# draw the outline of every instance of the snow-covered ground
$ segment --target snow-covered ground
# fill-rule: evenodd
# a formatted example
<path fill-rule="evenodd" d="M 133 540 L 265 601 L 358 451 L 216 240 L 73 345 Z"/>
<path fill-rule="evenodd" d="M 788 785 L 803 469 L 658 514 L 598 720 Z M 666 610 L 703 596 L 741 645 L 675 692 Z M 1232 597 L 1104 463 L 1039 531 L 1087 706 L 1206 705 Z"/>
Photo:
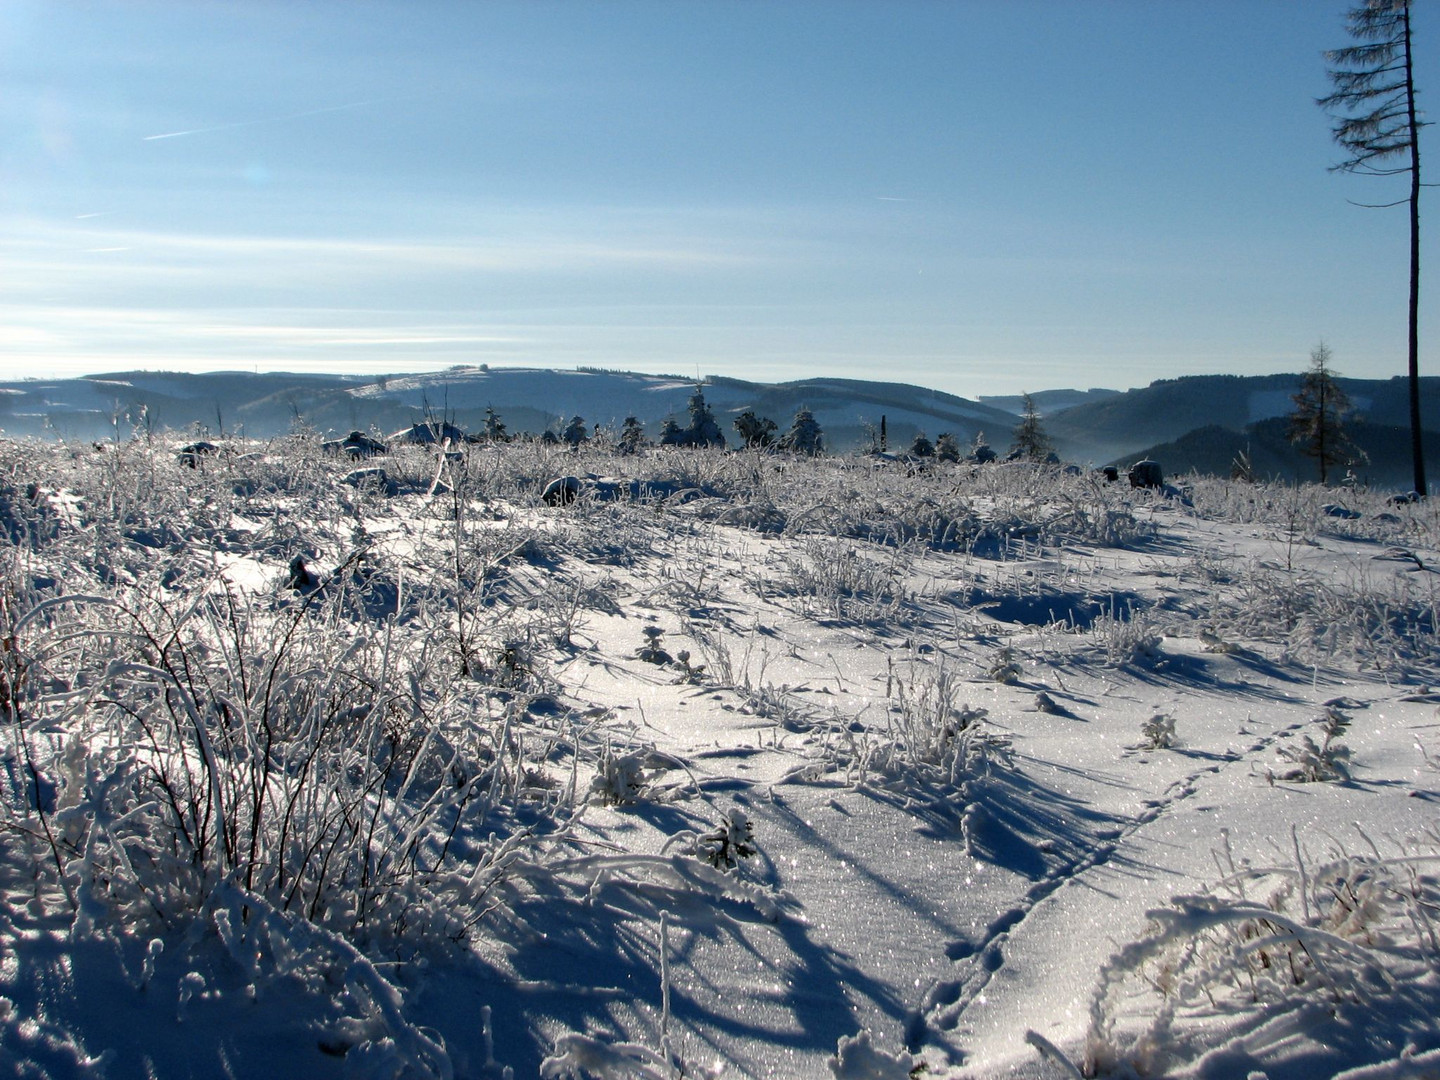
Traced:
<path fill-rule="evenodd" d="M 1136 491 L 1057 469 L 649 450 L 632 458 L 520 445 L 473 449 L 459 462 L 407 450 L 364 475 L 297 438 L 227 451 L 191 470 L 141 441 L 104 450 L 0 443 L 0 705 L 5 722 L 0 986 L 0 1071 L 37 1076 L 825 1077 L 1366 1076 L 1440 1076 L 1440 849 L 1436 511 L 1368 494 L 1197 481 L 1187 492 Z M 566 474 L 582 481 L 576 502 L 546 505 L 544 484 Z"/>

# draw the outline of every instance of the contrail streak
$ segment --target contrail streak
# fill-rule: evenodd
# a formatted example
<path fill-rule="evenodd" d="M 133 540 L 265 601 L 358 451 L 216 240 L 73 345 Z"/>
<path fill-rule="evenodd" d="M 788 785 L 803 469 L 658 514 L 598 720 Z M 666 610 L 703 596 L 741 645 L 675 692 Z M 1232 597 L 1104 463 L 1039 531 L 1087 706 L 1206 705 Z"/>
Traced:
<path fill-rule="evenodd" d="M 377 102 L 368 100 L 327 107 L 308 110 L 277 116 L 229 123 L 152 135 L 142 137 L 142 141 L 152 141 L 221 131 L 342 111 L 374 104 Z"/>

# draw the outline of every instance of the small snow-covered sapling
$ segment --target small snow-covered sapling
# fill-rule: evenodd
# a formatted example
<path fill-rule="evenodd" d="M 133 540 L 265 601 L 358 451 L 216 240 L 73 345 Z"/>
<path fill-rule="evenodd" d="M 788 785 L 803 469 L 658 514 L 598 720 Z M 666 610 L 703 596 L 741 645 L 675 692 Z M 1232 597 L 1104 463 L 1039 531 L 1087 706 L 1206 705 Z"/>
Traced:
<path fill-rule="evenodd" d="M 752 857 L 757 851 L 753 841 L 753 827 L 742 810 L 735 808 L 730 810 L 725 819 L 715 828 L 696 839 L 696 856 L 718 869 L 727 870 L 737 866 L 739 859 Z"/>
<path fill-rule="evenodd" d="M 590 794 L 593 801 L 615 806 L 632 804 L 641 798 L 650 778 L 646 771 L 644 754 L 637 752 L 615 756 L 607 746 L 601 755 L 596 775 L 591 782 Z"/>
<path fill-rule="evenodd" d="M 1022 667 L 1016 662 L 1013 649 L 1009 645 L 1000 649 L 987 672 L 987 677 L 994 681 L 1007 685 L 1015 684 L 1024 673 Z"/>
<path fill-rule="evenodd" d="M 1157 713 L 1143 723 L 1141 731 L 1146 749 L 1166 749 L 1174 746 L 1176 739 L 1176 720 L 1167 714 Z"/>
<path fill-rule="evenodd" d="M 502 683 L 512 684 L 522 681 L 530 672 L 530 664 L 525 643 L 518 640 L 505 641 L 497 654 L 497 674 Z"/>
<path fill-rule="evenodd" d="M 663 646 L 662 639 L 664 632 L 662 628 L 654 626 L 643 627 L 642 633 L 646 641 L 637 652 L 638 657 L 643 661 L 661 666 L 671 663 L 673 659 Z"/>
<path fill-rule="evenodd" d="M 692 684 L 700 682 L 704 675 L 706 664 L 691 664 L 691 653 L 687 650 L 679 650 L 675 657 L 675 662 L 681 666 L 684 673 L 683 682 Z"/>
<path fill-rule="evenodd" d="M 1280 775 L 1281 779 L 1294 782 L 1318 782 L 1349 779 L 1348 766 L 1351 749 L 1336 740 L 1347 730 L 1351 719 L 1332 704 L 1315 722 L 1320 725 L 1322 739 L 1318 744 L 1310 735 L 1303 735 L 1299 746 L 1284 746 L 1277 748 L 1277 754 L 1285 760 L 1293 763 L 1295 767 Z"/>

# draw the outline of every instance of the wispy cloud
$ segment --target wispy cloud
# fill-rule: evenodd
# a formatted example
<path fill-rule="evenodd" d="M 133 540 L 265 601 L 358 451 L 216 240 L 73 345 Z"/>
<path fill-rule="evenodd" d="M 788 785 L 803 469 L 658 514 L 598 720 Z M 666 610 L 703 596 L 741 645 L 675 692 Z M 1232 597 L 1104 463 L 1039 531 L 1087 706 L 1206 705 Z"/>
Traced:
<path fill-rule="evenodd" d="M 366 100 L 295 112 L 281 115 L 213 125 L 143 136 L 141 141 L 154 141 L 206 134 L 332 113 L 340 112 L 377 104 L 377 101 Z"/>
<path fill-rule="evenodd" d="M 773 257 L 775 253 L 738 239 L 715 234 L 629 230 L 607 230 L 602 224 L 567 228 L 548 224 L 531 231 L 522 223 L 502 233 L 447 240 L 233 235 L 32 224 L 15 226 L 6 245 L 13 260 L 63 268 L 67 252 L 130 252 L 150 267 L 183 266 L 188 274 L 207 262 L 233 276 L 245 264 L 272 264 L 313 274 L 317 266 L 333 267 L 340 273 L 429 268 L 439 271 L 572 272 L 595 268 L 651 266 L 670 269 L 749 266 Z"/>
<path fill-rule="evenodd" d="M 520 327 L 424 318 L 422 313 L 400 312 L 246 309 L 212 309 L 68 305 L 43 308 L 12 304 L 0 306 L 0 351 L 18 366 L 48 371 L 63 370 L 71 357 L 84 356 L 91 370 L 97 360 L 110 368 L 194 363 L 247 367 L 256 360 L 302 368 L 355 361 L 369 363 L 368 356 L 376 355 L 393 370 L 411 364 L 455 363 L 481 356 L 520 355 L 536 348 L 536 339 Z"/>

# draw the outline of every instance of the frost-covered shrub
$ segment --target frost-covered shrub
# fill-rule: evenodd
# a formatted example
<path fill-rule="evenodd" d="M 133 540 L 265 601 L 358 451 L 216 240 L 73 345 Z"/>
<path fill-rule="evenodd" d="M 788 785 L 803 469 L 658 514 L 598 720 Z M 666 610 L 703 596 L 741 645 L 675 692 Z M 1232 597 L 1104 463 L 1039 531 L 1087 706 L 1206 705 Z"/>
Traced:
<path fill-rule="evenodd" d="M 639 751 L 622 754 L 616 754 L 607 746 L 600 756 L 596 774 L 590 784 L 590 798 L 607 805 L 629 805 L 640 800 L 652 777 L 652 773 L 647 767 L 645 753 Z"/>
<path fill-rule="evenodd" d="M 732 808 L 716 827 L 698 836 L 695 845 L 695 854 L 697 858 L 720 870 L 729 870 L 737 867 L 741 859 L 750 858 L 758 852 L 754 844 L 753 826 L 740 808 Z"/>
<path fill-rule="evenodd" d="M 674 662 L 682 669 L 682 681 L 691 684 L 697 684 L 705 677 L 706 665 L 702 663 L 692 664 L 692 655 L 689 650 L 682 649 L 677 651 Z"/>
<path fill-rule="evenodd" d="M 31 481 L 21 486 L 0 482 L 0 538 L 8 539 L 11 544 L 37 550 L 53 537 L 58 527 L 58 522 L 47 492 L 37 482 Z"/>
<path fill-rule="evenodd" d="M 1208 519 L 1244 523 L 1266 524 L 1309 537 L 1330 534 L 1388 543 L 1436 534 L 1436 510 L 1424 502 L 1396 506 L 1389 503 L 1389 491 L 1355 488 L 1346 492 L 1345 507 L 1359 517 L 1335 517 L 1324 509 L 1334 498 L 1335 489 L 1311 484 L 1297 485 L 1284 482 L 1238 483 L 1220 478 L 1196 475 L 1186 479 L 1195 515 Z"/>
<path fill-rule="evenodd" d="M 861 782 L 872 776 L 899 788 L 964 790 L 968 781 L 987 774 L 995 765 L 1009 763 L 1009 740 L 987 725 L 988 710 L 960 702 L 964 681 L 944 659 L 932 666 L 911 660 L 915 674 L 908 678 L 893 670 L 889 679 L 891 699 L 884 730 L 875 729 L 860 737 L 849 733 L 832 740 L 828 752 L 837 766 L 846 770 L 853 782 Z"/>
<path fill-rule="evenodd" d="M 1174 897 L 1166 907 L 1152 910 L 1147 934 L 1120 949 L 1105 965 L 1091 1003 L 1084 1075 L 1188 1075 L 1202 1060 L 1221 1065 L 1229 1052 L 1257 1071 L 1272 1054 L 1278 1064 L 1291 1037 L 1302 1030 L 1324 1043 L 1327 1024 L 1345 1048 L 1346 1063 L 1394 1061 L 1404 1045 L 1432 1045 L 1440 959 L 1433 914 L 1440 901 L 1440 838 L 1431 827 L 1423 836 L 1384 848 L 1367 834 L 1357 836 L 1358 855 L 1331 839 L 1321 859 L 1305 854 L 1296 840 L 1291 865 L 1279 865 L 1268 855 L 1259 865 L 1236 864 L 1227 842 L 1216 858 L 1226 875 L 1202 893 Z M 1373 1028 L 1369 1018 L 1383 1014 L 1386 1023 Z M 1425 1070 L 1384 1075 L 1429 1075 Z"/>
<path fill-rule="evenodd" d="M 811 704 L 799 699 L 788 684 L 776 685 L 766 680 L 766 671 L 771 655 L 762 647 L 757 664 L 754 653 L 755 635 L 750 636 L 741 655 L 737 660 L 721 635 L 701 624 L 690 624 L 688 630 L 697 642 L 707 660 L 706 668 L 715 682 L 733 692 L 739 699 L 741 713 L 770 720 L 777 726 L 793 731 L 807 730 L 824 721 L 821 713 Z"/>
<path fill-rule="evenodd" d="M 904 552 L 898 548 L 892 557 L 883 561 L 844 541 L 816 537 L 803 540 L 795 553 L 781 553 L 784 571 L 770 582 L 770 587 L 781 594 L 805 597 L 814 601 L 822 610 L 836 617 L 863 621 L 889 621 L 899 613 L 903 599 Z"/>
<path fill-rule="evenodd" d="M 469 889 L 445 868 L 460 866 L 455 839 L 503 828 L 503 807 L 527 785 L 525 762 L 504 715 L 477 722 L 477 699 L 431 685 L 426 672 L 392 650 L 387 635 L 352 634 L 321 613 L 317 599 L 273 615 L 223 589 L 170 605 L 132 595 L 54 597 L 21 611 L 10 629 L 15 667 L 26 673 L 9 706 L 23 722 L 8 727 L 6 753 L 27 763 L 54 793 L 53 799 L 9 795 L 3 812 L 19 830 L 52 837 L 50 845 L 29 851 L 35 870 L 89 922 L 178 925 L 199 913 L 222 884 L 233 883 L 285 912 L 367 941 L 451 936 L 468 921 Z M 465 840 L 466 864 L 484 860 L 484 844 Z"/>
<path fill-rule="evenodd" d="M 1430 671 L 1440 658 L 1440 592 L 1433 591 L 1428 574 L 1388 574 L 1378 578 L 1361 567 L 1352 574 L 1318 574 L 1249 562 L 1238 567 L 1234 588 L 1213 591 L 1205 618 L 1214 631 L 1228 636 L 1278 643 L 1291 659 L 1307 664 L 1343 661 L 1387 673 L 1403 674 Z"/>
<path fill-rule="evenodd" d="M 1128 611 L 1125 618 L 1114 612 L 1101 614 L 1092 622 L 1091 633 L 1110 666 L 1121 667 L 1153 660 L 1161 656 L 1161 638 L 1147 613 Z"/>
<path fill-rule="evenodd" d="M 1351 750 L 1338 740 L 1347 730 L 1351 720 L 1333 704 L 1315 721 L 1321 732 L 1319 742 L 1307 734 L 1302 735 L 1298 745 L 1284 745 L 1277 747 L 1278 757 L 1294 766 L 1278 774 L 1279 779 L 1297 782 L 1318 782 L 1349 779 L 1348 764 Z"/>
<path fill-rule="evenodd" d="M 1046 532 L 1058 539 L 1113 548 L 1129 548 L 1149 539 L 1155 534 L 1153 525 L 1138 519 L 1129 507 L 1099 507 L 1076 507 L 1048 522 Z"/>
<path fill-rule="evenodd" d="M 1157 713 L 1145 721 L 1141 726 L 1142 744 L 1146 749 L 1166 749 L 1174 746 L 1176 739 L 1176 720 L 1168 714 Z"/>
<path fill-rule="evenodd" d="M 922 1066 L 921 1059 L 903 1050 L 890 1053 L 873 1045 L 871 1031 L 863 1029 L 852 1037 L 841 1037 L 838 1041 L 836 1054 L 825 1062 L 835 1080 L 911 1080 Z"/>
<path fill-rule="evenodd" d="M 1006 685 L 1013 685 L 1024 676 L 1024 670 L 1018 661 L 1014 649 L 1008 645 L 998 650 L 986 669 L 986 676 L 989 680 Z"/>
<path fill-rule="evenodd" d="M 673 658 L 669 652 L 665 650 L 663 643 L 663 628 L 656 626 L 647 626 L 642 629 L 642 635 L 645 639 L 643 644 L 637 651 L 638 658 L 645 662 L 661 666 L 671 663 Z"/>

